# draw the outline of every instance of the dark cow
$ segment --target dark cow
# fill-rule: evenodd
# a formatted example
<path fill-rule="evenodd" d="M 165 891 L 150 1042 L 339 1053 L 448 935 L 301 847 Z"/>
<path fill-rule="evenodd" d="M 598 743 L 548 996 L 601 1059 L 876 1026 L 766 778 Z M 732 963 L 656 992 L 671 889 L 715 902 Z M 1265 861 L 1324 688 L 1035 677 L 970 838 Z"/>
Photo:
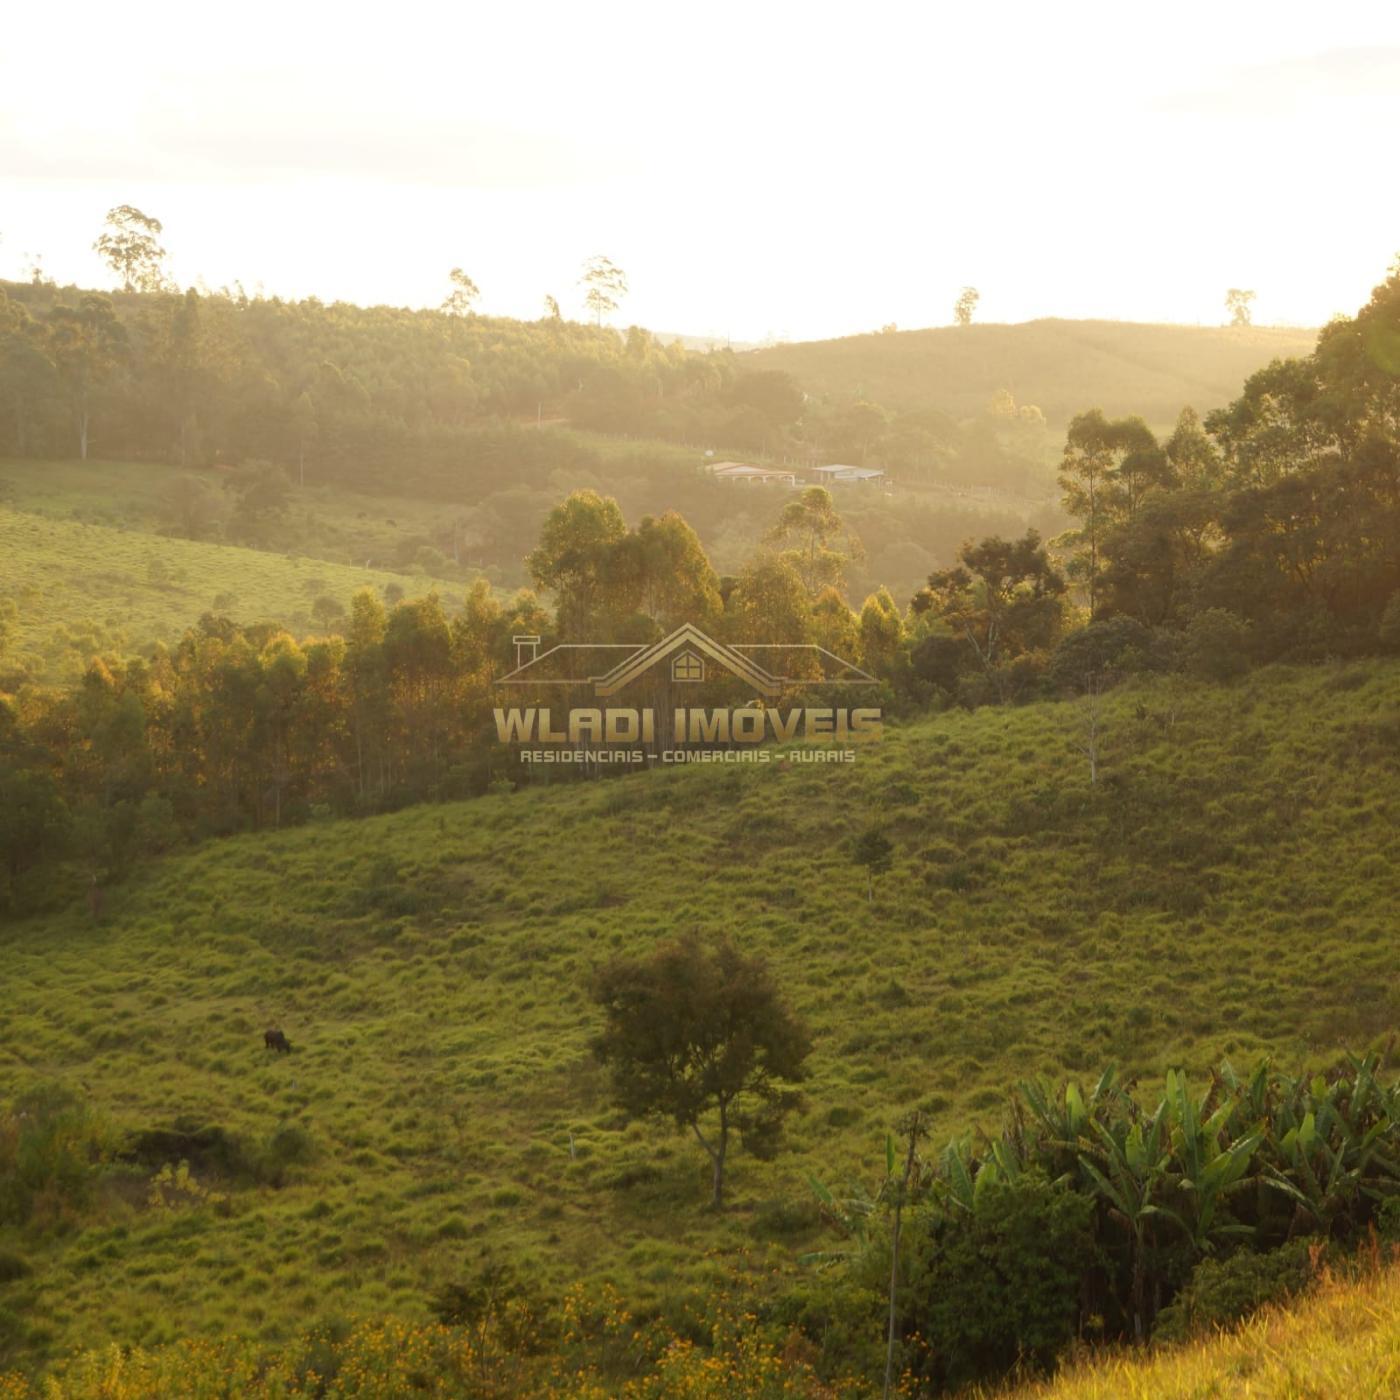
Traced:
<path fill-rule="evenodd" d="M 283 1031 L 275 1028 L 266 1030 L 264 1037 L 265 1048 L 279 1053 L 290 1053 L 292 1048 Z"/>

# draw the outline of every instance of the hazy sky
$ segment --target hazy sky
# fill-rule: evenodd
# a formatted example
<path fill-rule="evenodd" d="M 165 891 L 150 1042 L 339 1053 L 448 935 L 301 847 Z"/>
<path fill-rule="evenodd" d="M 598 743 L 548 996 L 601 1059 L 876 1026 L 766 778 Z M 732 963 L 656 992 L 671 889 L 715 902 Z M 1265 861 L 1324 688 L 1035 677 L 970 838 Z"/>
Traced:
<path fill-rule="evenodd" d="M 107 208 L 127 201 L 162 219 L 176 279 L 320 298 L 435 306 L 455 264 L 479 282 L 482 312 L 537 317 L 547 292 L 578 314 L 578 265 L 600 251 L 626 268 L 634 291 L 615 320 L 699 334 L 798 338 L 946 322 L 963 282 L 982 290 L 979 320 L 1019 320 L 1048 315 L 1219 323 L 1227 286 L 1257 288 L 1256 321 L 1312 325 L 1361 304 L 1400 246 L 1400 5 L 1389 3 L 958 4 L 617 3 L 328 6 L 148 4 L 134 11 L 85 3 L 10 9 L 0 50 L 0 276 L 21 277 L 32 252 L 59 281 L 110 283 L 90 248 Z"/>

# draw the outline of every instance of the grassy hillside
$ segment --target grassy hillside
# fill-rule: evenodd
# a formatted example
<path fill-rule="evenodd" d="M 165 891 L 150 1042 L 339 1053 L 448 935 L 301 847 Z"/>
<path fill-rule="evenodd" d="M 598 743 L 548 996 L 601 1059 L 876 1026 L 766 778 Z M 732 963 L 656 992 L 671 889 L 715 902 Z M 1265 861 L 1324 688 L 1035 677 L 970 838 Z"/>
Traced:
<path fill-rule="evenodd" d="M 1331 1279 L 1287 1307 L 1272 1307 L 1231 1332 L 1188 1345 L 1166 1347 L 1145 1357 L 1129 1354 L 1072 1367 L 1050 1382 L 998 1392 L 1001 1400 L 1197 1400 L 1201 1397 L 1255 1397 L 1259 1400 L 1331 1399 L 1380 1400 L 1400 1394 L 1400 1264 L 1353 1279 Z"/>
<path fill-rule="evenodd" d="M 18 607 L 13 639 L 3 661 L 6 673 L 20 671 L 37 680 L 62 681 L 80 673 L 94 654 L 128 656 L 157 641 L 173 642 L 207 610 L 247 622 L 276 622 L 298 631 L 323 630 L 311 621 L 311 606 L 319 596 L 331 596 L 347 608 L 354 593 L 365 586 L 378 591 L 393 583 L 411 597 L 436 586 L 443 595 L 460 594 L 467 585 L 227 545 L 179 539 L 141 531 L 25 513 L 0 505 L 0 598 L 11 598 Z"/>
<path fill-rule="evenodd" d="M 208 484 L 217 501 L 229 474 L 207 470 L 188 471 L 172 465 L 144 462 L 0 459 L 0 503 L 24 512 L 151 533 L 168 530 L 172 524 L 170 499 L 180 482 L 191 478 Z M 314 482 L 302 489 L 291 487 L 287 521 L 279 528 L 305 555 L 338 563 L 392 565 L 407 539 L 425 538 L 442 523 L 443 503 L 398 495 L 369 495 L 338 487 L 317 486 Z"/>
<path fill-rule="evenodd" d="M 957 418 L 983 412 L 997 390 L 1009 389 L 1018 404 L 1035 404 L 1057 428 L 1082 410 L 1099 406 L 1111 415 L 1140 414 L 1156 427 L 1171 424 L 1183 406 L 1191 405 L 1203 414 L 1236 398 L 1243 380 L 1276 357 L 1306 356 L 1316 344 L 1315 331 L 1264 327 L 1226 328 L 1049 319 L 1014 325 L 990 324 L 861 335 L 826 341 L 779 345 L 746 353 L 740 361 L 753 368 L 787 370 L 811 393 L 866 398 L 893 410 L 936 408 Z"/>
<path fill-rule="evenodd" d="M 1069 703 L 946 715 L 891 730 L 854 765 L 705 768 L 550 786 L 459 804 L 216 843 L 152 867 L 112 894 L 101 924 L 81 909 L 0 929 L 0 1034 L 7 1096 L 53 1081 L 85 1096 L 116 1133 L 216 1124 L 256 1146 L 295 1126 L 313 1150 L 281 1187 L 232 1188 L 225 1205 L 146 1206 L 154 1160 L 116 1172 L 75 1235 L 0 1234 L 0 1250 L 23 1256 L 33 1274 L 0 1287 L 0 1306 L 24 1317 L 12 1354 L 23 1361 L 81 1346 L 230 1333 L 275 1339 L 326 1317 L 392 1313 L 421 1318 L 429 1291 L 468 1270 L 482 1249 L 504 1251 L 552 1287 L 580 1278 L 617 1281 L 636 1306 L 660 1305 L 732 1271 L 792 1270 L 796 1252 L 826 1240 L 803 1175 L 838 1181 L 879 1174 L 884 1132 L 901 1109 L 920 1104 L 935 1116 L 935 1138 L 998 1118 L 1007 1087 L 1022 1077 L 1093 1073 L 1110 1058 L 1145 1078 L 1271 1051 L 1295 1067 L 1383 1038 L 1400 1016 L 1394 935 L 1400 885 L 1400 663 L 1257 672 L 1232 689 L 1165 681 L 1113 694 L 1108 704 L 1105 775 L 1093 790 L 1075 745 L 1081 716 Z M 597 1019 L 585 983 L 599 962 L 687 929 L 726 934 L 769 957 L 816 1038 L 807 1108 L 792 1126 L 792 1151 L 770 1164 L 736 1160 L 733 1208 L 718 1217 L 703 1209 L 705 1165 L 693 1143 L 617 1118 L 587 1047 Z M 898 855 L 870 905 L 847 839 L 874 819 L 886 822 Z M 282 1025 L 298 1052 L 268 1058 L 260 1032 Z M 195 1176 L 220 1189 L 218 1170 L 195 1159 Z"/>
<path fill-rule="evenodd" d="M 461 595 L 479 572 L 505 592 L 528 584 L 523 563 L 548 512 L 573 489 L 589 487 L 617 498 L 630 521 L 676 508 L 697 529 L 721 572 L 739 571 L 785 500 L 779 491 L 739 492 L 702 477 L 696 451 L 577 432 L 567 437 L 590 454 L 591 470 L 558 471 L 545 482 L 522 486 L 504 466 L 498 490 L 454 504 L 420 497 L 369 494 L 326 484 L 290 488 L 289 508 L 256 550 L 172 537 L 172 498 L 192 480 L 227 511 L 227 473 L 140 462 L 0 459 L 0 595 L 19 604 L 19 640 L 6 665 L 47 681 L 69 678 L 96 652 L 132 653 L 157 640 L 171 641 L 210 608 L 245 622 L 275 621 L 301 632 L 312 629 L 310 607 L 323 594 L 346 604 L 357 589 L 395 584 L 411 597 L 436 586 L 445 599 Z M 990 533 L 1017 533 L 1033 522 L 1048 532 L 1060 519 L 1053 509 L 1004 498 L 984 500 L 933 494 L 895 497 L 867 493 L 843 498 L 838 504 L 865 546 L 865 560 L 851 571 L 851 593 L 856 602 L 883 583 L 903 601 L 968 538 Z M 435 580 L 413 561 L 426 546 L 435 568 L 450 576 Z"/>

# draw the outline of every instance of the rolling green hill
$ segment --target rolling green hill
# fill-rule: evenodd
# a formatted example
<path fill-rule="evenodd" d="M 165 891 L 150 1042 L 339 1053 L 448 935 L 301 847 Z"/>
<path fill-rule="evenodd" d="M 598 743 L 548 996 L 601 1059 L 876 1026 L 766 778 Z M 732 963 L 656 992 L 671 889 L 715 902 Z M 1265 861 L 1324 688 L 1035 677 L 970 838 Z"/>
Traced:
<path fill-rule="evenodd" d="M 315 630 L 310 608 L 323 595 L 347 606 L 357 589 L 399 586 L 409 598 L 436 588 L 449 607 L 479 573 L 505 593 L 529 583 L 521 558 L 535 545 L 545 515 L 574 487 L 591 487 L 617 498 L 630 520 L 676 508 L 696 527 L 721 572 L 738 572 L 785 501 L 780 491 L 739 492 L 704 478 L 696 451 L 577 432 L 568 439 L 591 455 L 592 469 L 560 470 L 544 483 L 524 487 L 505 470 L 498 489 L 453 503 L 406 495 L 369 494 L 330 484 L 288 485 L 289 508 L 255 549 L 218 542 L 221 520 L 212 518 L 207 539 L 178 538 L 171 504 L 183 487 L 202 488 L 209 508 L 229 514 L 226 483 L 236 474 L 155 463 L 24 459 L 0 460 L 0 601 L 11 599 L 18 608 L 16 639 L 0 672 L 52 683 L 73 678 L 95 654 L 132 655 L 156 641 L 171 643 L 210 609 L 246 623 L 277 622 L 302 635 Z M 865 558 L 850 573 L 854 600 L 885 584 L 903 601 L 969 537 L 1057 522 L 1053 508 L 1004 497 L 977 498 L 928 492 L 897 497 L 865 492 L 840 500 L 841 510 L 864 544 Z"/>
<path fill-rule="evenodd" d="M 1007 1086 L 1024 1077 L 1090 1074 L 1111 1058 L 1145 1079 L 1270 1051 L 1295 1067 L 1384 1038 L 1400 1016 L 1393 924 L 1400 892 L 1400 663 L 1257 671 L 1232 688 L 1165 680 L 1119 689 L 1106 703 L 1103 777 L 1093 787 L 1076 745 L 1083 717 L 1072 703 L 949 713 L 892 729 L 854 764 L 706 768 L 537 787 L 466 803 L 217 842 L 150 866 L 110 893 L 100 922 L 84 906 L 0 929 L 4 1098 L 56 1083 L 89 1103 L 116 1145 L 144 1132 L 222 1128 L 249 1154 L 282 1154 L 287 1170 L 254 1187 L 223 1177 L 219 1154 L 188 1150 L 196 1179 L 229 1199 L 148 1202 L 164 1139 L 108 1172 L 94 1202 L 42 1231 L 0 1230 L 0 1253 L 21 1259 L 0 1284 L 0 1308 L 19 1320 L 0 1336 L 0 1368 L 114 1340 L 150 1344 L 189 1334 L 282 1338 L 316 1320 L 388 1313 L 422 1318 L 430 1292 L 496 1249 L 553 1289 L 578 1279 L 617 1281 L 635 1307 L 662 1306 L 733 1271 L 790 1274 L 799 1251 L 827 1241 L 803 1175 L 839 1182 L 878 1174 L 886 1129 L 901 1110 L 919 1104 L 933 1114 L 936 1138 L 999 1118 Z M 732 1208 L 719 1217 L 705 1210 L 704 1163 L 693 1143 L 618 1118 L 587 1047 L 597 1021 L 585 987 L 592 967 L 690 929 L 766 953 L 816 1040 L 806 1106 L 776 1162 L 735 1159 Z M 848 840 L 873 820 L 884 823 L 897 851 L 870 904 Z M 281 1025 L 297 1053 L 270 1058 L 261 1045 L 264 1026 Z"/>
<path fill-rule="evenodd" d="M 310 613 L 316 598 L 329 596 L 347 609 L 356 590 L 368 587 L 378 592 L 393 584 L 410 598 L 436 587 L 445 599 L 460 595 L 467 585 L 229 545 L 173 538 L 163 535 L 23 512 L 0 505 L 0 597 L 16 604 L 14 636 L 4 656 L 3 671 L 50 683 L 72 680 L 95 655 L 130 656 L 156 642 L 173 643 L 207 611 L 247 622 L 274 622 L 301 632 L 317 630 Z"/>
<path fill-rule="evenodd" d="M 1155 427 L 1167 426 L 1187 404 L 1203 413 L 1232 401 L 1245 378 L 1274 359 L 1307 355 L 1316 343 L 1316 331 L 1262 327 L 1205 327 L 1048 319 L 1020 324 L 990 324 L 861 335 L 826 341 L 778 345 L 744 353 L 740 362 L 754 369 L 784 369 L 810 392 L 836 397 L 857 396 L 894 410 L 937 409 L 956 418 L 982 413 L 998 390 L 1008 390 L 1018 403 L 1037 405 L 1052 425 L 1059 428 L 1080 411 L 1098 406 L 1111 416 L 1139 414 Z"/>

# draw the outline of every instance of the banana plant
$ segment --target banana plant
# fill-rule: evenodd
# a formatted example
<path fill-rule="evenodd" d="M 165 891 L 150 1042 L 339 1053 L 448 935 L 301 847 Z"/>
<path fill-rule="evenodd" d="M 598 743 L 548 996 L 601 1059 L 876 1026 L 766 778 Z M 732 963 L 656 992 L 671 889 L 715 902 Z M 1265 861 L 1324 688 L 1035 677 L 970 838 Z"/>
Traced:
<path fill-rule="evenodd" d="M 1155 1244 L 1152 1227 L 1157 1218 L 1165 1219 L 1186 1230 L 1184 1222 L 1163 1202 L 1171 1166 L 1171 1155 L 1166 1136 L 1166 1104 L 1164 1100 L 1144 1127 L 1143 1120 L 1120 1118 L 1110 1126 L 1096 1119 L 1089 1121 L 1092 1138 L 1077 1154 L 1081 1170 L 1107 1206 L 1109 1218 L 1128 1233 L 1130 1242 L 1131 1302 L 1136 1340 L 1144 1340 L 1147 1323 L 1147 1290 L 1149 1259 Z"/>
<path fill-rule="evenodd" d="M 1215 1088 L 1208 1088 L 1198 1102 L 1190 1096 L 1184 1074 L 1171 1070 L 1167 1077 L 1168 1137 L 1176 1171 L 1174 1180 L 1183 1208 L 1177 1215 L 1197 1253 L 1212 1253 L 1219 1235 L 1252 1235 L 1251 1227 L 1219 1218 L 1225 1199 L 1248 1184 L 1244 1179 L 1257 1149 L 1265 1141 L 1266 1131 L 1260 1123 L 1239 1137 L 1232 1137 L 1232 1120 L 1238 1119 L 1237 1104 L 1232 1095 L 1208 1113 Z"/>
<path fill-rule="evenodd" d="M 1127 1098 L 1118 1085 L 1116 1066 L 1110 1065 L 1103 1073 L 1086 1099 L 1081 1087 L 1073 1081 L 1066 1084 L 1061 1094 L 1053 1098 L 1040 1083 L 1024 1082 L 1018 1086 L 1021 1098 L 1030 1110 L 1031 1128 L 1036 1130 L 1033 1141 L 1017 1103 L 1008 1139 L 1023 1161 L 1036 1160 L 1052 1178 L 1062 1177 L 1074 1171 L 1081 1142 L 1090 1123 L 1104 1119 L 1123 1108 Z"/>
<path fill-rule="evenodd" d="M 968 1139 L 964 1137 L 950 1141 L 926 1178 L 924 1187 L 934 1204 L 946 1210 L 975 1213 L 989 1190 L 1000 1181 L 1016 1181 L 1024 1167 L 1014 1143 L 994 1139 L 979 1162 Z"/>
<path fill-rule="evenodd" d="M 1376 1079 L 1380 1059 L 1375 1054 L 1360 1058 L 1349 1055 L 1347 1068 L 1310 1080 L 1282 1080 L 1272 1119 L 1273 1157 L 1263 1172 L 1264 1183 L 1293 1201 L 1297 1209 L 1295 1226 L 1306 1220 L 1331 1233 L 1340 1218 L 1356 1214 L 1364 1197 L 1379 1201 L 1400 1191 L 1400 1117 L 1396 1090 L 1383 1088 Z"/>
<path fill-rule="evenodd" d="M 823 1266 L 851 1260 L 864 1254 L 871 1245 L 871 1221 L 888 1194 L 894 1180 L 895 1158 L 893 1139 L 887 1133 L 885 1143 L 885 1176 L 878 1190 L 872 1195 L 863 1185 L 856 1183 L 850 1189 L 850 1195 L 839 1197 L 814 1176 L 808 1175 L 807 1181 L 826 1215 L 846 1236 L 852 1244 L 844 1249 L 806 1252 L 799 1257 L 799 1263 Z"/>

